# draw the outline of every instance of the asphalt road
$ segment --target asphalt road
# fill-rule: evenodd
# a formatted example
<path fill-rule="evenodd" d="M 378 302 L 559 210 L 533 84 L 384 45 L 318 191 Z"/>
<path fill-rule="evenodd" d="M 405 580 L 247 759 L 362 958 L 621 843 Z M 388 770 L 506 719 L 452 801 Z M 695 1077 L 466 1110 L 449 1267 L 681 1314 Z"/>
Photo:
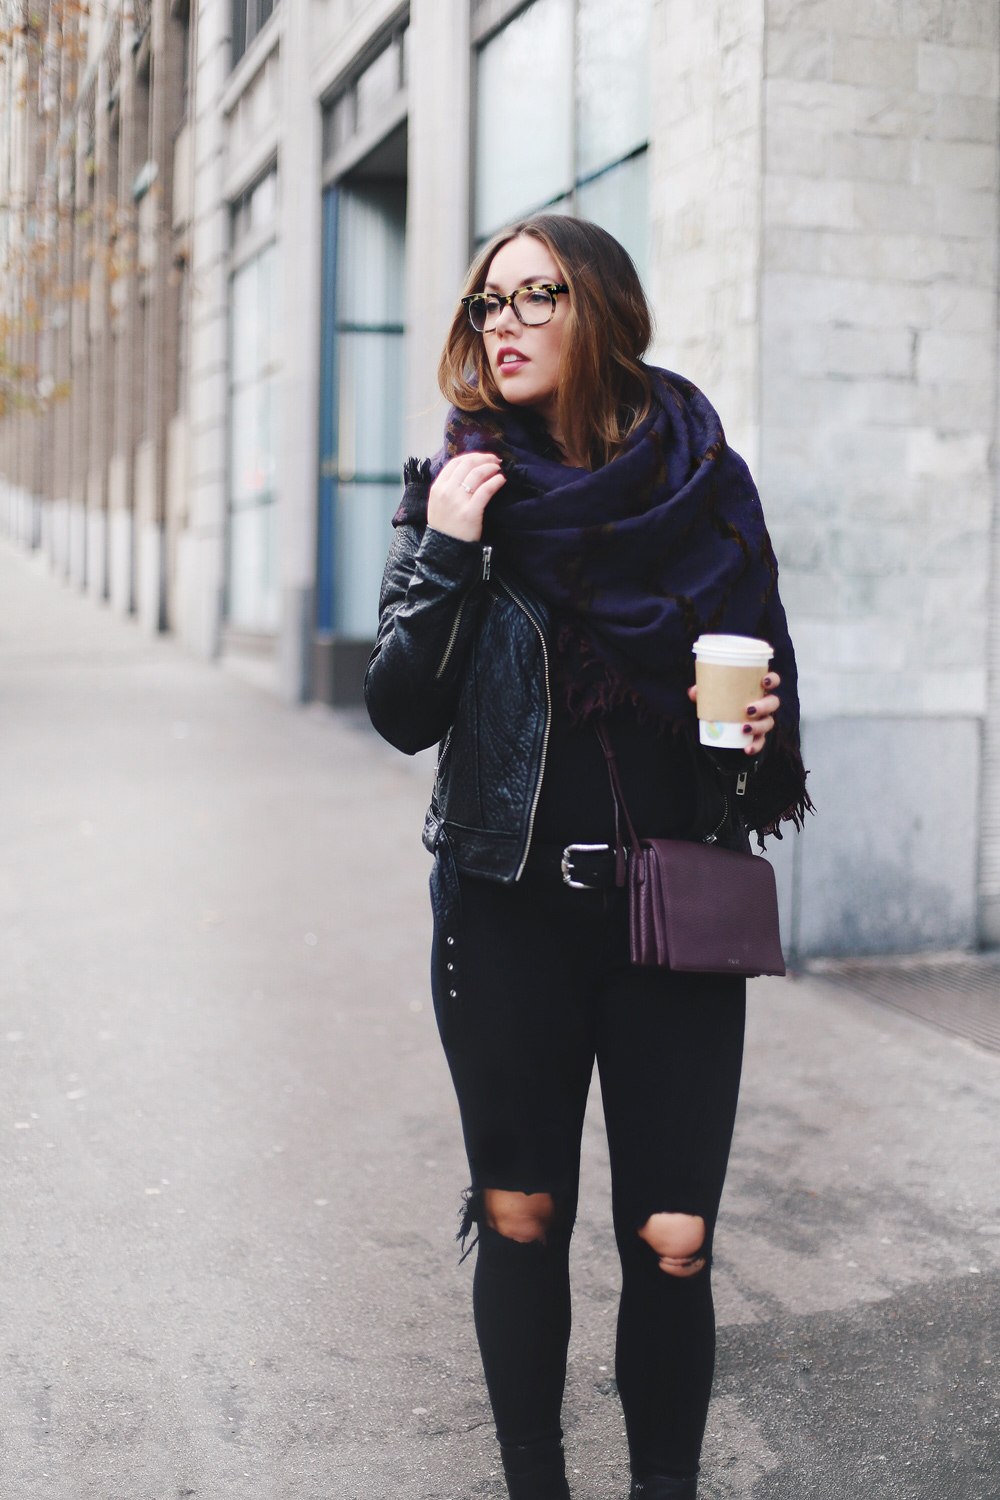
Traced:
<path fill-rule="evenodd" d="M 1 1500 L 389 1500 L 497 1500 L 503 1494 L 469 1315 L 471 1260 L 460 1266 L 453 1237 L 465 1174 L 457 1117 L 428 1002 L 428 860 L 418 841 L 432 765 L 395 755 L 355 716 L 288 708 L 226 670 L 189 659 L 170 640 L 151 641 L 47 576 L 41 563 L 0 544 L 0 1233 L 3 1378 L 0 1382 Z M 704 1500 L 992 1500 L 1000 1494 L 1000 1058 L 811 979 L 754 982 L 744 1094 L 717 1245 L 720 1358 L 704 1466 Z M 617 1272 L 610 1221 L 606 1150 L 596 1097 L 588 1117 L 566 1423 L 574 1500 L 623 1500 L 627 1486 L 621 1419 L 611 1372 Z"/>

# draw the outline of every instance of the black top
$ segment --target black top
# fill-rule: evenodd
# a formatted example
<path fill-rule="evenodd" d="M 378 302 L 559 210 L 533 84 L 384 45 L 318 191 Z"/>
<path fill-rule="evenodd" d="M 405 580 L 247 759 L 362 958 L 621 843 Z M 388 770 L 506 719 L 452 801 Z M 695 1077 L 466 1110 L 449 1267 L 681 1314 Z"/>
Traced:
<path fill-rule="evenodd" d="M 533 839 L 541 844 L 564 845 L 570 842 L 614 844 L 614 804 L 604 753 L 592 724 L 573 726 L 557 685 L 554 685 L 550 733 L 544 774 L 535 819 Z M 692 752 L 686 741 L 667 730 L 640 723 L 635 707 L 625 706 L 604 720 L 615 754 L 630 815 L 640 837 L 666 837 L 679 834 L 691 824 L 697 801 L 696 772 Z"/>

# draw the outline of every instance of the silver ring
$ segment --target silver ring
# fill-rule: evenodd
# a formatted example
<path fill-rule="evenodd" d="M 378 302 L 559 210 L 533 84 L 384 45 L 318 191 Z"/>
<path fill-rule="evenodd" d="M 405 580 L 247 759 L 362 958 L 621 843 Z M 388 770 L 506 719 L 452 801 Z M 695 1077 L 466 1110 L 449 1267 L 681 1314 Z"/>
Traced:
<path fill-rule="evenodd" d="M 460 483 L 464 491 L 471 496 L 473 494 L 473 490 L 464 481 Z"/>

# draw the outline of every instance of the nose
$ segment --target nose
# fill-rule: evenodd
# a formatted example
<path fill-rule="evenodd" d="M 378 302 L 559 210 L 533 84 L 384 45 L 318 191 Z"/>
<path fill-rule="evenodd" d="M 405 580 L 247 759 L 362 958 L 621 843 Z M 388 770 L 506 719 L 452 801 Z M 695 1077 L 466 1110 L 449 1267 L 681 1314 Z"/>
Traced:
<path fill-rule="evenodd" d="M 520 329 L 520 324 L 510 304 L 505 304 L 498 317 L 495 331 L 508 333 Z"/>

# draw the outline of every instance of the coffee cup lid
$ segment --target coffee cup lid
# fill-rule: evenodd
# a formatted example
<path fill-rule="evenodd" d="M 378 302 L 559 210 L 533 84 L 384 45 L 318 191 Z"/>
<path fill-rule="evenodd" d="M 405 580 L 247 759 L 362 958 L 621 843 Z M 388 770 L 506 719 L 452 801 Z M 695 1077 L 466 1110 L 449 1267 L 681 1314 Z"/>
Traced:
<path fill-rule="evenodd" d="M 692 650 L 698 658 L 713 661 L 720 665 L 753 666 L 763 661 L 766 665 L 773 655 L 773 648 L 769 643 L 760 639 L 741 635 L 708 634 L 700 636 L 694 643 Z"/>

